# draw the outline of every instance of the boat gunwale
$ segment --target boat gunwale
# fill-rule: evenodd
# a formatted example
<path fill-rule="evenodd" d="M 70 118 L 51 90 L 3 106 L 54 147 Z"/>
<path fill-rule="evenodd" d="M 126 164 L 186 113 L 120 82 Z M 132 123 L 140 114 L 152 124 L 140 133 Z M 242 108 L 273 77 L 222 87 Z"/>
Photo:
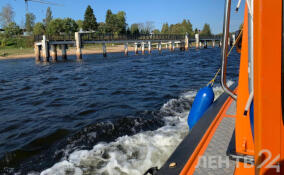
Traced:
<path fill-rule="evenodd" d="M 218 99 L 214 101 L 214 102 L 204 114 L 201 118 L 192 129 L 191 131 L 178 146 L 171 156 L 159 170 L 156 175 L 176 175 L 181 173 L 186 166 L 186 165 L 191 158 L 194 154 L 196 150 L 199 146 L 206 134 L 208 130 L 212 125 L 218 116 L 218 115 L 222 109 L 223 111 L 230 100 L 230 99 L 229 95 L 224 92 Z M 176 166 L 174 168 L 170 168 L 168 165 L 174 161 Z M 236 83 L 231 86 L 232 89 L 236 89 L 237 85 L 237 83 Z"/>

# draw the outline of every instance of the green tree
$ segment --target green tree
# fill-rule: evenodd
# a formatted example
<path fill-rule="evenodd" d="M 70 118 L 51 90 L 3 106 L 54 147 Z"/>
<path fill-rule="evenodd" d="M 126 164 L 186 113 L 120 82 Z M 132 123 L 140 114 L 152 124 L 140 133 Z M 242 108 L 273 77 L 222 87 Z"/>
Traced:
<path fill-rule="evenodd" d="M 106 32 L 108 33 L 112 33 L 113 31 L 114 26 L 113 26 L 115 22 L 115 20 L 111 10 L 109 8 L 106 13 L 106 18 L 105 22 L 106 26 Z"/>
<path fill-rule="evenodd" d="M 21 34 L 21 30 L 19 26 L 14 22 L 12 22 L 5 27 L 4 28 L 4 32 L 7 37 L 11 37 L 16 35 L 20 35 Z"/>
<path fill-rule="evenodd" d="M 123 11 L 119 11 L 116 15 L 116 22 L 117 22 L 116 24 L 117 28 L 116 32 L 119 34 L 125 34 L 126 32 L 127 23 L 126 22 L 126 13 Z"/>
<path fill-rule="evenodd" d="M 130 30 L 131 34 L 135 35 L 139 35 L 140 33 L 139 28 L 139 24 L 132 24 L 130 28 Z"/>
<path fill-rule="evenodd" d="M 63 24 L 64 24 L 63 20 L 58 18 L 56 19 L 51 20 L 46 29 L 46 33 L 50 35 L 60 35 L 61 32 L 64 32 Z"/>
<path fill-rule="evenodd" d="M 51 9 L 52 8 L 48 7 L 46 13 L 46 18 L 44 20 L 45 26 L 47 27 L 53 18 Z"/>
<path fill-rule="evenodd" d="M 77 20 L 76 22 L 78 26 L 79 31 L 81 29 L 83 29 L 83 20 Z"/>
<path fill-rule="evenodd" d="M 105 34 L 106 32 L 106 24 L 104 22 L 100 22 L 98 25 L 98 32 L 102 34 Z"/>
<path fill-rule="evenodd" d="M 62 25 L 63 25 L 62 28 L 64 33 L 66 34 L 70 34 L 74 33 L 78 31 L 78 26 L 75 20 L 74 20 L 70 18 L 65 18 L 64 20 L 63 18 Z"/>
<path fill-rule="evenodd" d="M 195 27 L 194 33 L 197 34 L 199 33 L 199 30 L 196 28 Z"/>
<path fill-rule="evenodd" d="M 6 4 L 8 5 L 2 7 L 2 9 L 0 13 L 0 24 L 2 27 L 6 27 L 14 21 L 14 14 L 15 14 L 13 9 L 10 4 Z"/>
<path fill-rule="evenodd" d="M 160 30 L 156 29 L 151 32 L 154 34 L 160 34 L 161 33 Z"/>
<path fill-rule="evenodd" d="M 89 4 L 85 12 L 83 24 L 83 30 L 89 31 L 93 31 L 97 30 L 98 24 L 97 26 L 96 18 L 94 14 L 93 10 Z"/>
<path fill-rule="evenodd" d="M 126 20 L 126 13 L 124 11 L 120 11 L 116 14 L 113 14 L 111 10 L 107 10 L 106 17 L 106 22 L 105 20 L 106 28 L 106 32 L 109 33 L 122 34 L 126 33 L 126 29 L 127 25 Z"/>
<path fill-rule="evenodd" d="M 143 34 L 150 34 L 154 28 L 154 23 L 150 21 L 145 22 L 147 23 L 140 23 L 138 24 L 140 33 Z"/>
<path fill-rule="evenodd" d="M 166 24 L 163 24 L 161 32 L 163 34 L 169 34 L 169 27 L 168 23 L 164 23 Z"/>
<path fill-rule="evenodd" d="M 205 23 L 203 28 L 201 32 L 201 35 L 206 36 L 211 36 L 212 35 L 211 31 L 210 26 L 209 24 Z"/>
<path fill-rule="evenodd" d="M 33 34 L 36 35 L 43 35 L 45 32 L 45 27 L 43 23 L 39 22 L 35 24 L 33 30 Z"/>
<path fill-rule="evenodd" d="M 131 31 L 129 27 L 127 27 L 126 34 L 129 35 L 131 34 Z"/>
<path fill-rule="evenodd" d="M 192 27 L 192 25 L 190 21 L 185 19 L 180 23 L 175 24 L 171 24 L 169 27 L 167 23 L 163 25 L 162 32 L 162 33 L 166 34 L 170 33 L 171 34 L 179 34 L 183 35 L 188 34 L 191 36 L 195 35 L 194 34 Z"/>
<path fill-rule="evenodd" d="M 181 24 L 182 27 L 180 35 L 181 34 L 186 34 L 186 33 L 190 35 L 191 36 L 195 35 L 194 34 L 191 22 L 189 20 L 185 20 L 185 18 Z"/>
<path fill-rule="evenodd" d="M 26 13 L 26 17 L 25 28 L 27 32 L 32 32 L 33 30 L 33 28 L 35 24 L 35 15 L 32 13 Z"/>

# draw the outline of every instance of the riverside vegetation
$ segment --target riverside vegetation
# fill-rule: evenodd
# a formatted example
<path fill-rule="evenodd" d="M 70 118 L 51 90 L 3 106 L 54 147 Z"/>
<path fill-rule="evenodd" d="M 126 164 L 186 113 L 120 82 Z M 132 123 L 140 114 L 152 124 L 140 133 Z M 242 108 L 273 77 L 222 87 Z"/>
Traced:
<path fill-rule="evenodd" d="M 37 17 L 32 13 L 26 13 L 24 25 L 20 27 L 17 23 L 14 22 L 14 17 L 15 13 L 11 5 L 8 4 L 1 8 L 0 15 L 0 26 L 3 28 L 0 32 L 0 57 L 6 57 L 12 55 L 20 55 L 33 53 L 33 49 L 34 35 L 74 35 L 75 32 L 80 31 L 91 31 L 103 34 L 109 33 L 114 35 L 125 34 L 132 34 L 136 35 L 143 34 L 151 34 L 149 33 L 158 34 L 188 34 L 191 36 L 200 31 L 200 35 L 211 35 L 210 24 L 205 24 L 201 32 L 197 27 L 194 31 L 190 20 L 185 19 L 180 23 L 170 25 L 167 23 L 163 24 L 162 29 L 155 29 L 154 23 L 150 21 L 143 23 L 135 23 L 129 26 L 126 21 L 126 14 L 123 10 L 115 14 L 111 10 L 107 10 L 106 15 L 105 22 L 97 22 L 96 17 L 92 8 L 90 5 L 86 8 L 83 20 L 75 20 L 71 18 L 53 18 L 51 7 L 47 7 L 45 19 L 41 22 L 35 22 Z"/>

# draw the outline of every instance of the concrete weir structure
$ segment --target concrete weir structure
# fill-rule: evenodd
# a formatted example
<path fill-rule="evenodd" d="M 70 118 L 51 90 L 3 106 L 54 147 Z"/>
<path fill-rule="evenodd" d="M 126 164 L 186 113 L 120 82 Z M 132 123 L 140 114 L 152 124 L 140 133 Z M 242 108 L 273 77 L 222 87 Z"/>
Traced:
<path fill-rule="evenodd" d="M 107 44 L 124 44 L 124 53 L 127 57 L 129 50 L 128 51 L 129 45 L 134 45 L 134 52 L 137 56 L 139 52 L 138 50 L 141 46 L 141 52 L 144 56 L 145 52 L 145 45 L 148 49 L 148 54 L 152 53 L 153 46 L 157 46 L 158 53 L 162 53 L 163 46 L 171 51 L 174 51 L 176 46 L 182 51 L 188 50 L 192 43 L 195 43 L 196 48 L 201 48 L 202 44 L 206 46 L 207 49 L 207 43 L 212 41 L 212 46 L 215 47 L 215 42 L 220 42 L 221 38 L 217 36 L 200 37 L 198 33 L 192 38 L 188 35 L 153 34 L 145 35 L 124 35 L 104 34 L 100 34 L 93 32 L 75 32 L 75 35 L 45 36 L 35 36 L 35 42 L 34 46 L 35 56 L 35 61 L 38 62 L 42 61 L 45 62 L 49 62 L 49 57 L 51 56 L 53 62 L 56 62 L 58 57 L 57 50 L 60 49 L 62 54 L 62 60 L 67 60 L 67 50 L 69 45 L 75 46 L 76 50 L 76 57 L 78 61 L 81 61 L 83 57 L 82 54 L 82 49 L 85 44 L 102 44 L 102 53 L 105 58 L 107 55 Z M 231 39 L 234 40 L 235 36 Z"/>

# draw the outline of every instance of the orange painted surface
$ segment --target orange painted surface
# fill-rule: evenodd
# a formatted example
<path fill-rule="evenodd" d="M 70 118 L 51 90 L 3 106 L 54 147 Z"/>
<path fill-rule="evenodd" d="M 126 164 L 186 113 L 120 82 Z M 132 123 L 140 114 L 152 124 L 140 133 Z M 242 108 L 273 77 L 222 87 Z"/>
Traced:
<path fill-rule="evenodd" d="M 193 153 L 187 162 L 180 174 L 181 175 L 190 175 L 194 174 L 195 168 L 196 167 L 198 163 L 199 157 L 203 155 L 207 148 L 215 132 L 223 118 L 226 116 L 226 112 L 228 109 L 233 100 L 232 98 L 228 98 L 222 107 L 214 120 L 211 124 Z"/>
<path fill-rule="evenodd" d="M 246 116 L 244 116 L 244 111 L 247 101 L 249 97 L 248 73 L 248 21 L 247 6 L 245 9 L 244 22 L 243 29 L 242 48 L 241 52 L 240 69 L 239 74 L 238 89 L 237 108 L 236 125 L 235 129 L 236 139 L 236 152 L 240 154 L 251 155 L 255 154 L 254 153 L 254 146 L 253 139 L 251 131 L 250 123 L 249 114 Z"/>
<path fill-rule="evenodd" d="M 255 158 L 257 167 L 256 171 L 256 175 L 284 174 L 283 168 L 281 172 L 277 173 L 275 169 L 269 168 L 265 165 L 261 167 L 258 167 L 264 160 L 268 160 L 268 153 L 266 153 L 261 156 L 259 155 L 262 150 L 267 149 L 271 154 L 270 164 L 273 159 L 280 155 L 282 164 L 284 160 L 283 153 L 284 146 L 283 139 L 284 133 L 282 117 L 281 96 L 281 75 L 282 37 L 282 0 L 275 0 L 271 1 L 263 0 L 255 1 L 254 10 L 254 89 L 254 96 L 255 104 L 254 102 L 255 124 L 255 152 L 256 150 Z"/>
<path fill-rule="evenodd" d="M 235 171 L 234 174 L 237 175 L 254 175 L 255 173 L 255 166 L 247 164 L 241 163 L 243 162 L 238 162 L 236 165 Z"/>

